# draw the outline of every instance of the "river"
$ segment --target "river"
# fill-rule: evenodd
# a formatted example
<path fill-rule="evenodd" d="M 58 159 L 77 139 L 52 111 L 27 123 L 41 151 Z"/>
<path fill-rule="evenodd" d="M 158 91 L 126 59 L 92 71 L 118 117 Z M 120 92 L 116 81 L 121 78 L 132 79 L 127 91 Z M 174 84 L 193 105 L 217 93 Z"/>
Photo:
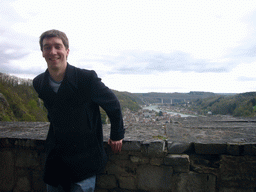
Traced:
<path fill-rule="evenodd" d="M 157 112 L 161 111 L 164 112 L 166 112 L 159 109 L 157 105 L 149 105 L 151 106 L 143 107 L 143 109 L 145 109 L 152 110 Z M 190 115 L 174 112 L 170 111 L 166 111 L 168 114 L 176 115 L 180 115 L 182 117 L 197 117 L 194 115 Z"/>

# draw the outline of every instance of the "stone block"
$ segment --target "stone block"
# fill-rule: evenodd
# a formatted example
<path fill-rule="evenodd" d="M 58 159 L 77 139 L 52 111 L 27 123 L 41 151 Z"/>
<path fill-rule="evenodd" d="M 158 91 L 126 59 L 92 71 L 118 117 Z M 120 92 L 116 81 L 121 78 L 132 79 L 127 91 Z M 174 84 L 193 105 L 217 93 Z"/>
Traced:
<path fill-rule="evenodd" d="M 209 174 L 200 174 L 192 172 L 188 172 L 190 173 L 182 173 L 175 175 L 177 174 L 174 175 L 175 181 L 175 190 L 174 188 L 173 192 L 192 192 L 190 191 L 197 192 L 216 192 L 216 176 Z"/>
<path fill-rule="evenodd" d="M 170 154 L 164 158 L 164 164 L 170 166 L 172 166 L 175 173 L 176 172 L 189 172 L 190 167 L 190 163 L 189 156 L 185 154 L 179 155 L 174 155 Z"/>
<path fill-rule="evenodd" d="M 99 175 L 97 179 L 97 186 L 100 188 L 108 189 L 112 189 L 117 187 L 117 181 L 115 176 L 113 175 Z"/>
<path fill-rule="evenodd" d="M 44 152 L 45 148 L 44 145 L 45 147 L 45 140 L 34 140 L 34 142 L 36 146 L 37 150 L 43 150 Z"/>
<path fill-rule="evenodd" d="M 131 156 L 130 159 L 133 163 L 144 164 L 150 163 L 149 162 L 149 158 L 147 157 L 141 157 L 135 156 Z"/>
<path fill-rule="evenodd" d="M 43 180 L 43 172 L 41 171 L 33 171 L 32 174 L 32 184 L 33 182 L 32 186 L 34 191 L 41 192 L 46 191 L 46 185 Z"/>
<path fill-rule="evenodd" d="M 120 188 L 122 189 L 135 190 L 136 190 L 137 187 L 136 186 L 135 178 L 133 177 L 119 177 L 118 179 Z"/>
<path fill-rule="evenodd" d="M 219 156 L 215 155 L 190 155 L 190 169 L 198 173 L 209 174 L 218 175 L 219 161 L 220 161 Z"/>
<path fill-rule="evenodd" d="M 101 189 L 96 187 L 95 190 L 95 192 L 109 192 L 109 190 L 105 189 Z"/>
<path fill-rule="evenodd" d="M 26 141 L 28 140 L 25 139 L 19 139 L 15 140 L 15 143 L 14 144 L 18 147 L 26 147 L 27 145 Z"/>
<path fill-rule="evenodd" d="M 125 168 L 123 167 L 121 167 L 121 166 L 111 162 L 108 162 L 106 167 L 105 169 L 106 173 L 111 174 L 117 175 L 126 174 Z"/>
<path fill-rule="evenodd" d="M 243 155 L 256 155 L 256 144 L 254 143 L 246 143 L 245 145 L 244 143 L 244 148 Z"/>
<path fill-rule="evenodd" d="M 142 190 L 151 191 L 171 191 L 173 185 L 172 180 L 173 169 L 171 167 L 167 166 L 152 166 L 142 165 L 138 167 L 137 171 L 137 175 L 138 189 Z"/>
<path fill-rule="evenodd" d="M 151 158 L 150 160 L 150 164 L 153 165 L 159 166 L 163 164 L 164 161 L 163 158 Z"/>
<path fill-rule="evenodd" d="M 14 157 L 13 152 L 9 151 L 0 151 L 0 191 L 11 191 L 13 190 L 15 177 L 14 172 Z"/>
<path fill-rule="evenodd" d="M 255 188 L 256 186 L 256 156 L 234 156 L 222 155 L 221 158 L 219 172 L 220 177 L 218 179 L 219 188 L 227 187 L 228 188 Z"/>
<path fill-rule="evenodd" d="M 0 140 L 0 144 L 1 148 L 5 148 L 12 147 L 13 143 L 13 139 L 7 138 L 1 138 Z"/>
<path fill-rule="evenodd" d="M 124 140 L 123 143 L 122 150 L 126 150 L 137 151 L 141 151 L 141 142 L 139 141 L 132 141 Z"/>
<path fill-rule="evenodd" d="M 161 157 L 165 156 L 165 141 L 156 140 L 156 141 L 147 142 L 143 142 L 142 147 L 142 153 L 145 155 L 152 157 Z"/>
<path fill-rule="evenodd" d="M 22 177 L 18 179 L 16 187 L 14 190 L 15 191 L 31 191 L 31 185 L 28 178 L 26 177 Z"/>
<path fill-rule="evenodd" d="M 219 191 L 220 192 L 255 192 L 254 188 L 230 188 L 222 187 L 224 188 L 220 188 Z"/>
<path fill-rule="evenodd" d="M 112 153 L 108 154 L 109 160 L 112 161 L 121 160 L 125 160 L 129 159 L 129 155 L 130 156 L 127 152 L 128 151 L 122 151 L 119 153 L 115 153 L 117 154 Z"/>
<path fill-rule="evenodd" d="M 225 154 L 227 153 L 227 146 L 226 144 L 214 143 L 194 143 L 195 150 L 196 154 Z"/>
<path fill-rule="evenodd" d="M 188 143 L 176 142 L 168 142 L 167 152 L 171 154 L 182 154 L 191 149 L 192 147 L 192 143 Z"/>
<path fill-rule="evenodd" d="M 35 141 L 30 139 L 27 139 L 25 143 L 26 148 L 27 147 L 31 147 L 32 148 L 36 147 Z"/>
<path fill-rule="evenodd" d="M 39 160 L 37 152 L 32 150 L 27 150 L 19 149 L 16 154 L 17 158 L 16 156 L 16 161 L 15 165 L 19 167 L 36 167 L 40 165 L 40 160 Z"/>
<path fill-rule="evenodd" d="M 238 143 L 227 143 L 227 154 L 233 155 L 237 155 L 236 156 L 241 154 L 242 150 L 243 150 L 244 146 Z"/>
<path fill-rule="evenodd" d="M 108 163 L 106 168 L 106 172 L 109 174 L 114 174 L 116 177 L 121 176 L 131 176 L 135 174 L 136 173 L 137 165 L 133 163 L 129 160 L 118 160 L 120 161 L 116 161 L 113 163 Z"/>

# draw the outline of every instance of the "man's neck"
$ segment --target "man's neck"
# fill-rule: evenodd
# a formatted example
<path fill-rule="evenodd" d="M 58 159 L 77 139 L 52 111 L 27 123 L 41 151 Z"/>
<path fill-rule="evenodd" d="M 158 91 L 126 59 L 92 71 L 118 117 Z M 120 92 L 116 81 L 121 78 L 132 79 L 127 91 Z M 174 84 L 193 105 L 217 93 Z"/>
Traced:
<path fill-rule="evenodd" d="M 50 75 L 53 80 L 57 82 L 58 82 L 62 81 L 65 75 L 66 68 L 63 70 L 55 70 L 57 71 L 53 70 L 49 70 Z"/>

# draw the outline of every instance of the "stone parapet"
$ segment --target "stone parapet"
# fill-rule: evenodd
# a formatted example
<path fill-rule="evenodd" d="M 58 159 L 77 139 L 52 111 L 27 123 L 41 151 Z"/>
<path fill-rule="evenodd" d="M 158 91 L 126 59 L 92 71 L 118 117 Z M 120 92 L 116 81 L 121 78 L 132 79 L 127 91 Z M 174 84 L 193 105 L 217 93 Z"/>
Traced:
<path fill-rule="evenodd" d="M 136 131 L 133 138 L 131 130 L 126 129 L 127 134 L 124 140 L 122 152 L 114 155 L 107 144 L 107 140 L 109 133 L 109 126 L 104 126 L 104 146 L 109 158 L 109 160 L 105 170 L 98 176 L 96 192 L 124 192 L 161 191 L 182 192 L 191 191 L 195 192 L 199 191 L 214 192 L 239 192 L 243 191 L 247 192 L 256 190 L 256 145 L 254 138 L 256 132 L 252 130 L 254 122 L 245 123 L 243 119 L 238 122 L 222 122 L 212 120 L 212 124 L 208 121 L 198 119 L 197 124 L 194 118 L 190 124 L 185 122 L 179 121 L 172 126 L 173 134 L 161 135 L 162 131 L 163 126 L 157 133 L 158 127 L 148 127 L 148 134 L 146 134 L 146 127 L 141 126 L 141 131 L 145 134 L 138 136 L 138 125 L 135 126 Z M 0 122 L 0 191 L 4 192 L 15 191 L 46 191 L 45 185 L 42 179 L 43 169 L 45 157 L 44 145 L 49 123 L 6 123 Z M 188 121 L 188 119 L 183 119 L 183 121 Z M 191 128 L 189 132 L 188 124 Z M 179 125 L 179 129 L 174 128 Z"/>

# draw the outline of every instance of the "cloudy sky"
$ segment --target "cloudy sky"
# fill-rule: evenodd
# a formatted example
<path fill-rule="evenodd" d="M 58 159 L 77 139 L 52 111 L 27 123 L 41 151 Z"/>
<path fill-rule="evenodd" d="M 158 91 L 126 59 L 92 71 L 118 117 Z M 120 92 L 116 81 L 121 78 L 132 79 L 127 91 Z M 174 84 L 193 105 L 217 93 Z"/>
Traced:
<path fill-rule="evenodd" d="M 102 1 L 80 0 L 0 0 L 0 72 L 31 79 L 40 73 L 44 72 L 47 66 L 39 47 L 39 36 L 45 31 L 51 29 L 57 29 L 66 33 L 70 42 L 70 51 L 68 62 L 78 67 L 95 70 L 109 88 L 120 91 L 137 92 L 174 92 L 207 91 L 218 93 L 238 93 L 256 91 L 256 0 L 250 0 L 145 0 L 106 0 Z"/>

